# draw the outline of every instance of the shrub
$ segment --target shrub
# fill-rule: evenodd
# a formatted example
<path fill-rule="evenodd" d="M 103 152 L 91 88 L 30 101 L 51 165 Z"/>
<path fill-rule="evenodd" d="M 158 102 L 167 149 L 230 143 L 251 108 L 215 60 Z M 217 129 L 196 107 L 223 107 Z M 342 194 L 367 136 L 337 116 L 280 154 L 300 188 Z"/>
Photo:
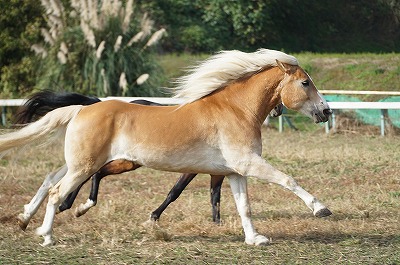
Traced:
<path fill-rule="evenodd" d="M 71 0 L 71 7 L 64 7 L 60 0 L 43 0 L 42 3 L 45 8 L 48 27 L 41 30 L 46 45 L 36 44 L 31 47 L 42 59 L 38 85 L 40 89 L 56 88 L 88 94 L 95 94 L 99 96 L 141 96 L 145 95 L 152 96 L 157 93 L 157 88 L 162 78 L 162 73 L 152 55 L 153 51 L 152 46 L 158 42 L 165 32 L 163 28 L 153 32 L 153 21 L 145 14 L 135 14 L 133 0 L 128 0 L 123 7 L 123 1 L 118 0 L 101 2 L 88 0 L 84 1 Z"/>

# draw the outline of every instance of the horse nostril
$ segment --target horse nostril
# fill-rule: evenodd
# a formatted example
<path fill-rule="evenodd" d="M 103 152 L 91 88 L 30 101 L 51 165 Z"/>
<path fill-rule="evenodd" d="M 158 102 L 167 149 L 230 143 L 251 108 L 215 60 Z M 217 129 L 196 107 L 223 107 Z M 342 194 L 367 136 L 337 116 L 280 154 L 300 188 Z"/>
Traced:
<path fill-rule="evenodd" d="M 328 108 L 329 109 L 324 109 L 323 111 L 324 115 L 328 116 L 332 114 L 334 112 L 332 110 Z"/>

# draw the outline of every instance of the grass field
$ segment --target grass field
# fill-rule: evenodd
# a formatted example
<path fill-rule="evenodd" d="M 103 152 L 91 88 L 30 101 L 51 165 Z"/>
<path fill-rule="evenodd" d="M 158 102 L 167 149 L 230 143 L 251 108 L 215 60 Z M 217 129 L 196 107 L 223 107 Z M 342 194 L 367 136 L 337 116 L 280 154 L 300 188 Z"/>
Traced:
<path fill-rule="evenodd" d="M 178 174 L 143 169 L 104 179 L 101 186 L 98 205 L 81 218 L 74 218 L 72 210 L 57 215 L 54 230 L 57 245 L 45 249 L 38 245 L 43 240 L 34 235 L 34 229 L 40 225 L 44 214 L 43 206 L 24 233 L 20 230 L 15 220 L 16 215 L 22 211 L 24 204 L 29 202 L 47 173 L 63 163 L 62 152 L 59 144 L 28 147 L 18 152 L 9 153 L 0 160 L 0 264 L 400 264 L 400 136 L 383 137 L 360 134 L 340 134 L 326 135 L 322 128 L 305 132 L 287 131 L 281 134 L 270 127 L 263 130 L 264 148 L 263 156 L 277 168 L 292 175 L 300 184 L 332 209 L 333 215 L 325 219 L 317 219 L 296 196 L 280 187 L 249 178 L 249 190 L 254 223 L 259 232 L 272 238 L 272 245 L 259 247 L 245 245 L 241 225 L 227 180 L 223 186 L 221 206 L 223 224 L 218 226 L 211 223 L 211 209 L 209 205 L 209 176 L 200 175 L 189 185 L 180 198 L 167 209 L 156 227 L 143 226 L 149 215 L 162 201 L 178 177 Z M 86 184 L 77 202 L 84 202 L 89 191 Z"/>
<path fill-rule="evenodd" d="M 325 54 L 317 53 L 302 53 L 298 54 L 292 54 L 298 59 L 300 66 L 306 70 L 311 76 L 318 89 L 330 90 L 367 90 L 390 91 L 400 91 L 400 58 L 399 54 L 392 53 L 386 54 L 372 54 L 368 53 L 352 54 L 335 54 L 329 53 Z M 209 57 L 209 55 L 197 55 L 183 54 L 179 55 L 173 54 L 167 54 L 162 56 L 158 60 L 166 75 L 166 80 L 171 80 L 182 75 L 185 68 Z M 374 101 L 383 97 L 381 96 L 362 96 L 361 99 L 368 101 Z M 170 82 L 164 86 L 171 86 Z"/>

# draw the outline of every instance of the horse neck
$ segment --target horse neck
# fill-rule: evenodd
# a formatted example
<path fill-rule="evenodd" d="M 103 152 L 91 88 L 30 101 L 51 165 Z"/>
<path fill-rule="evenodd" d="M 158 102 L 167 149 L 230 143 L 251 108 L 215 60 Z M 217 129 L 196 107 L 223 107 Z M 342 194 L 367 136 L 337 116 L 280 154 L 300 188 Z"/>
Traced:
<path fill-rule="evenodd" d="M 241 116 L 241 119 L 245 118 L 254 123 L 261 125 L 274 107 L 280 103 L 279 84 L 283 79 L 284 75 L 277 67 L 273 67 L 260 72 L 249 77 L 244 78 L 232 83 L 210 95 L 210 99 L 214 98 L 214 102 L 218 102 L 218 104 L 222 104 L 224 109 L 232 109 Z"/>

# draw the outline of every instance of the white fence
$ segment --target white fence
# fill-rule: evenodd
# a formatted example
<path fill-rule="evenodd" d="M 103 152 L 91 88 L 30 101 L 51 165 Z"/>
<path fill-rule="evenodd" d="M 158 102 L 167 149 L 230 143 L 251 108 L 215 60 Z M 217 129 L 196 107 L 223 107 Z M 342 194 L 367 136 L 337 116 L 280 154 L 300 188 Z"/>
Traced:
<path fill-rule="evenodd" d="M 400 109 L 400 102 L 329 102 L 329 105 L 332 110 L 343 110 L 366 109 L 377 109 L 381 110 L 380 125 L 381 123 L 381 135 L 384 136 L 385 134 L 385 115 L 388 109 Z M 177 98 L 149 97 L 108 97 L 106 98 L 101 98 L 102 101 L 107 100 L 116 99 L 125 101 L 129 102 L 130 101 L 139 99 L 143 99 L 155 102 L 162 104 L 170 104 L 168 105 L 178 104 L 182 103 L 182 99 Z M 4 99 L 0 101 L 0 105 L 2 108 L 2 124 L 5 125 L 6 123 L 6 107 L 14 107 L 23 105 L 25 101 L 24 99 Z M 342 94 L 370 94 L 393 95 L 400 95 L 400 92 L 391 92 L 371 91 L 334 91 L 338 93 L 342 92 Z M 331 124 L 326 123 L 326 132 L 329 133 L 331 127 L 335 127 L 335 113 L 332 114 Z M 279 119 L 279 130 L 282 131 L 283 129 L 283 119 L 281 116 Z M 322 90 L 321 93 L 327 94 L 331 92 L 330 90 Z"/>

